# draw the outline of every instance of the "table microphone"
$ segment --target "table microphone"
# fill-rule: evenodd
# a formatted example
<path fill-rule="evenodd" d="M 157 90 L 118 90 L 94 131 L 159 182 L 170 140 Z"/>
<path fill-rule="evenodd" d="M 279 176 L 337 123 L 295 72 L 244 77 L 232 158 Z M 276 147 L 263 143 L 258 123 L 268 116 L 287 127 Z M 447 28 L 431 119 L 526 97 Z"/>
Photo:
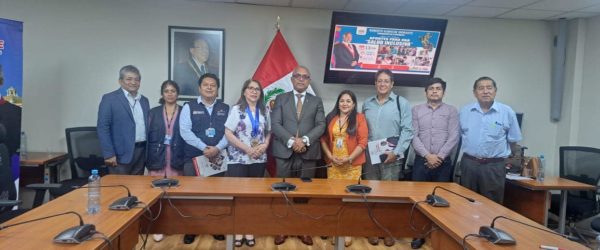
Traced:
<path fill-rule="evenodd" d="M 432 206 L 435 207 L 449 207 L 450 205 L 448 201 L 441 197 L 435 194 L 436 189 L 439 188 L 447 191 L 463 198 L 471 202 L 475 202 L 476 201 L 472 198 L 467 197 L 450 190 L 442 187 L 441 186 L 437 186 L 433 189 L 432 193 L 427 195 L 426 198 L 426 202 Z"/>
<path fill-rule="evenodd" d="M 161 179 L 152 180 L 151 185 L 153 188 L 162 187 L 172 187 L 179 186 L 179 180 L 170 178 L 167 178 L 167 174 L 165 169 L 164 175 L 165 176 Z"/>
<path fill-rule="evenodd" d="M 295 191 L 296 189 L 296 185 L 292 184 L 293 183 L 286 182 L 285 177 L 282 177 L 282 182 L 273 183 L 270 188 L 274 191 L 281 191 L 279 192 L 288 191 Z M 315 169 L 328 168 L 332 166 L 332 163 L 321 166 L 310 168 L 296 170 L 294 171 L 310 170 Z"/>
<path fill-rule="evenodd" d="M 137 205 L 139 199 L 135 196 L 131 196 L 130 190 L 129 190 L 127 186 L 123 185 L 102 185 L 99 187 L 121 187 L 126 189 L 127 191 L 127 197 L 120 198 L 115 201 L 111 204 L 109 205 L 109 209 L 112 210 L 129 210 Z M 71 186 L 74 188 L 90 188 L 87 186 Z"/>
<path fill-rule="evenodd" d="M 496 220 L 502 218 L 511 221 L 533 228 L 549 233 L 557 235 L 573 241 L 577 241 L 577 238 L 562 234 L 546 229 L 542 228 L 519 221 L 503 216 L 496 216 L 492 221 L 490 226 L 482 226 L 479 231 L 479 235 L 485 238 L 491 242 L 495 244 L 499 244 L 510 245 L 516 244 L 516 240 L 512 236 L 506 232 L 498 228 L 495 228 L 494 225 Z"/>
<path fill-rule="evenodd" d="M 358 194 L 367 194 L 371 192 L 372 190 L 372 188 L 367 185 L 361 184 L 362 176 L 363 175 L 373 172 L 378 170 L 378 168 L 373 168 L 375 169 L 371 169 L 371 170 L 361 174 L 358 179 L 358 183 L 357 184 L 353 184 L 346 186 L 346 192 Z"/>
<path fill-rule="evenodd" d="M 366 185 L 361 184 L 362 174 L 360 175 L 358 179 L 358 183 L 357 184 L 353 184 L 346 186 L 346 191 L 350 193 L 361 194 L 367 194 L 371 192 L 372 190 L 372 188 Z"/>
<path fill-rule="evenodd" d="M 96 232 L 95 225 L 91 224 L 84 224 L 83 220 L 80 214 L 73 211 L 69 211 L 67 212 L 61 213 L 48 216 L 25 221 L 13 224 L 5 225 L 6 226 L 0 225 L 0 230 L 15 226 L 43 220 L 50 218 L 64 215 L 69 214 L 76 214 L 79 218 L 79 225 L 67 229 L 61 232 L 56 236 L 54 237 L 53 242 L 57 243 L 78 244 L 91 238 Z"/>

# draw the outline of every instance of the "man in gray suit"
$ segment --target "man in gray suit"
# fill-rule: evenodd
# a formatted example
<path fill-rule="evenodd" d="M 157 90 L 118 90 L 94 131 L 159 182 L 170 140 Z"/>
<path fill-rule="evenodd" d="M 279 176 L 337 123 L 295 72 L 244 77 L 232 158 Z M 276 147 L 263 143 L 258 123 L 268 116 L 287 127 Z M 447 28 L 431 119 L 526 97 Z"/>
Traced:
<path fill-rule="evenodd" d="M 321 158 L 320 138 L 326 127 L 322 99 L 306 92 L 310 84 L 310 74 L 307 68 L 303 66 L 299 66 L 294 69 L 291 80 L 293 84 L 293 91 L 278 95 L 275 100 L 275 104 L 271 116 L 272 125 L 271 126 L 274 137 L 272 148 L 272 153 L 276 160 L 277 172 L 277 177 L 314 177 L 316 164 L 316 161 Z M 312 245 L 312 240 L 310 236 L 301 236 L 300 238 L 305 245 Z M 275 236 L 275 244 L 279 245 L 285 242 L 285 236 Z"/>

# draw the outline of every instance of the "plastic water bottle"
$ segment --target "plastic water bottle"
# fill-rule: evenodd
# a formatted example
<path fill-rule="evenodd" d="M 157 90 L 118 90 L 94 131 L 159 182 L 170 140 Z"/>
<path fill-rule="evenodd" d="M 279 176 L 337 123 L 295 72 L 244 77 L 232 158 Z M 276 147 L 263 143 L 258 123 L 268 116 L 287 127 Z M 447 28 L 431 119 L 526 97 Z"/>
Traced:
<path fill-rule="evenodd" d="M 21 158 L 26 158 L 27 156 L 27 139 L 25 131 L 22 131 L 20 135 L 20 146 L 19 150 Z"/>
<path fill-rule="evenodd" d="M 539 160 L 540 158 L 540 164 L 536 178 L 537 181 L 539 182 L 543 182 L 544 180 L 545 172 L 544 174 L 546 164 L 545 160 L 544 155 L 540 155 Z"/>
<path fill-rule="evenodd" d="M 89 180 L 88 187 L 88 203 L 87 210 L 88 214 L 97 214 L 100 210 L 100 177 L 98 174 L 98 169 L 94 169 L 90 172 L 92 173 L 88 179 Z"/>

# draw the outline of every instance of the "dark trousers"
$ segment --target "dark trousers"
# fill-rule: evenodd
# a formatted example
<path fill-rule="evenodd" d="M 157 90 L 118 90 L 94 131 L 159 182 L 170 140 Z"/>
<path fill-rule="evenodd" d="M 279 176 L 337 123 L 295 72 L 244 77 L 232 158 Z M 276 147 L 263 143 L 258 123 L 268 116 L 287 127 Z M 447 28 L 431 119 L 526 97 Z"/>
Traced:
<path fill-rule="evenodd" d="M 264 177 L 265 167 L 266 169 L 266 163 L 255 163 L 253 164 L 230 164 L 228 165 L 227 176 L 232 177 Z"/>
<path fill-rule="evenodd" d="M 277 177 L 305 177 L 314 178 L 316 169 L 316 160 L 308 160 L 304 159 L 299 155 L 294 153 L 289 159 L 276 158 L 277 172 Z"/>
<path fill-rule="evenodd" d="M 448 157 L 443 161 L 441 165 L 436 168 L 431 169 L 426 166 L 426 158 L 419 156 L 415 156 L 412 172 L 412 180 L 417 181 L 450 182 L 452 178 L 452 172 L 451 159 Z"/>
<path fill-rule="evenodd" d="M 196 174 L 192 160 L 191 159 L 186 161 L 185 160 L 183 171 L 184 176 L 197 176 Z M 224 177 L 226 172 L 226 171 L 224 172 L 210 176 L 211 177 Z"/>
<path fill-rule="evenodd" d="M 503 204 L 506 170 L 504 161 L 482 164 L 477 161 L 467 158 L 464 155 L 461 160 L 461 185 L 466 187 L 500 204 Z"/>
<path fill-rule="evenodd" d="M 144 175 L 145 161 L 146 157 L 145 156 L 145 146 L 136 146 L 134 149 L 134 153 L 131 164 L 118 164 L 114 167 L 108 167 L 109 174 L 128 175 Z"/>

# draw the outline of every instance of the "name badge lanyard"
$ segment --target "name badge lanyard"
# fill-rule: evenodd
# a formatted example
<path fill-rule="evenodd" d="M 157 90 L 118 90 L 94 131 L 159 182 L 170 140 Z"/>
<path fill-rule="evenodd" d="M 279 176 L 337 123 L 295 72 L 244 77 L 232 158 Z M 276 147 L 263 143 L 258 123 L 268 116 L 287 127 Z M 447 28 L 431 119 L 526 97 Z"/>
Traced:
<path fill-rule="evenodd" d="M 167 125 L 167 130 L 170 130 L 172 123 L 173 125 L 174 120 L 174 116 L 176 111 L 177 111 L 178 107 L 176 105 L 171 115 L 171 119 L 170 120 L 167 114 L 166 104 L 164 107 L 164 113 L 166 117 Z"/>
<path fill-rule="evenodd" d="M 251 122 L 252 128 L 251 137 L 253 138 L 257 136 L 259 131 L 259 125 L 260 113 L 258 107 L 255 108 L 255 117 L 253 117 L 249 107 L 246 107 L 246 110 L 245 110 Z"/>
<path fill-rule="evenodd" d="M 167 113 L 166 106 L 164 106 L 164 112 L 165 120 L 167 125 L 167 129 L 165 132 L 165 136 L 163 144 L 167 145 L 171 145 L 172 135 L 169 134 L 170 128 L 174 121 L 174 117 L 176 110 L 177 112 L 178 107 L 176 105 L 171 115 L 171 119 L 169 120 Z"/>
<path fill-rule="evenodd" d="M 129 100 L 128 99 L 128 103 L 131 109 L 132 113 L 136 112 L 135 111 L 135 107 L 137 103 L 137 99 L 136 99 L 132 97 L 134 101 L 133 104 L 133 106 Z"/>
<path fill-rule="evenodd" d="M 343 124 L 341 118 L 338 118 L 338 122 L 339 134 L 341 135 L 342 130 L 347 124 L 348 119 L 346 116 L 346 119 Z M 344 141 L 343 137 L 339 136 L 336 139 L 336 146 L 341 149 L 343 145 Z"/>
<path fill-rule="evenodd" d="M 208 112 L 208 108 L 202 103 L 206 112 L 209 114 L 209 127 L 205 132 L 207 137 L 211 138 L 215 136 L 216 132 L 215 128 L 212 126 L 215 109 L 214 105 L 213 107 L 212 112 Z"/>

